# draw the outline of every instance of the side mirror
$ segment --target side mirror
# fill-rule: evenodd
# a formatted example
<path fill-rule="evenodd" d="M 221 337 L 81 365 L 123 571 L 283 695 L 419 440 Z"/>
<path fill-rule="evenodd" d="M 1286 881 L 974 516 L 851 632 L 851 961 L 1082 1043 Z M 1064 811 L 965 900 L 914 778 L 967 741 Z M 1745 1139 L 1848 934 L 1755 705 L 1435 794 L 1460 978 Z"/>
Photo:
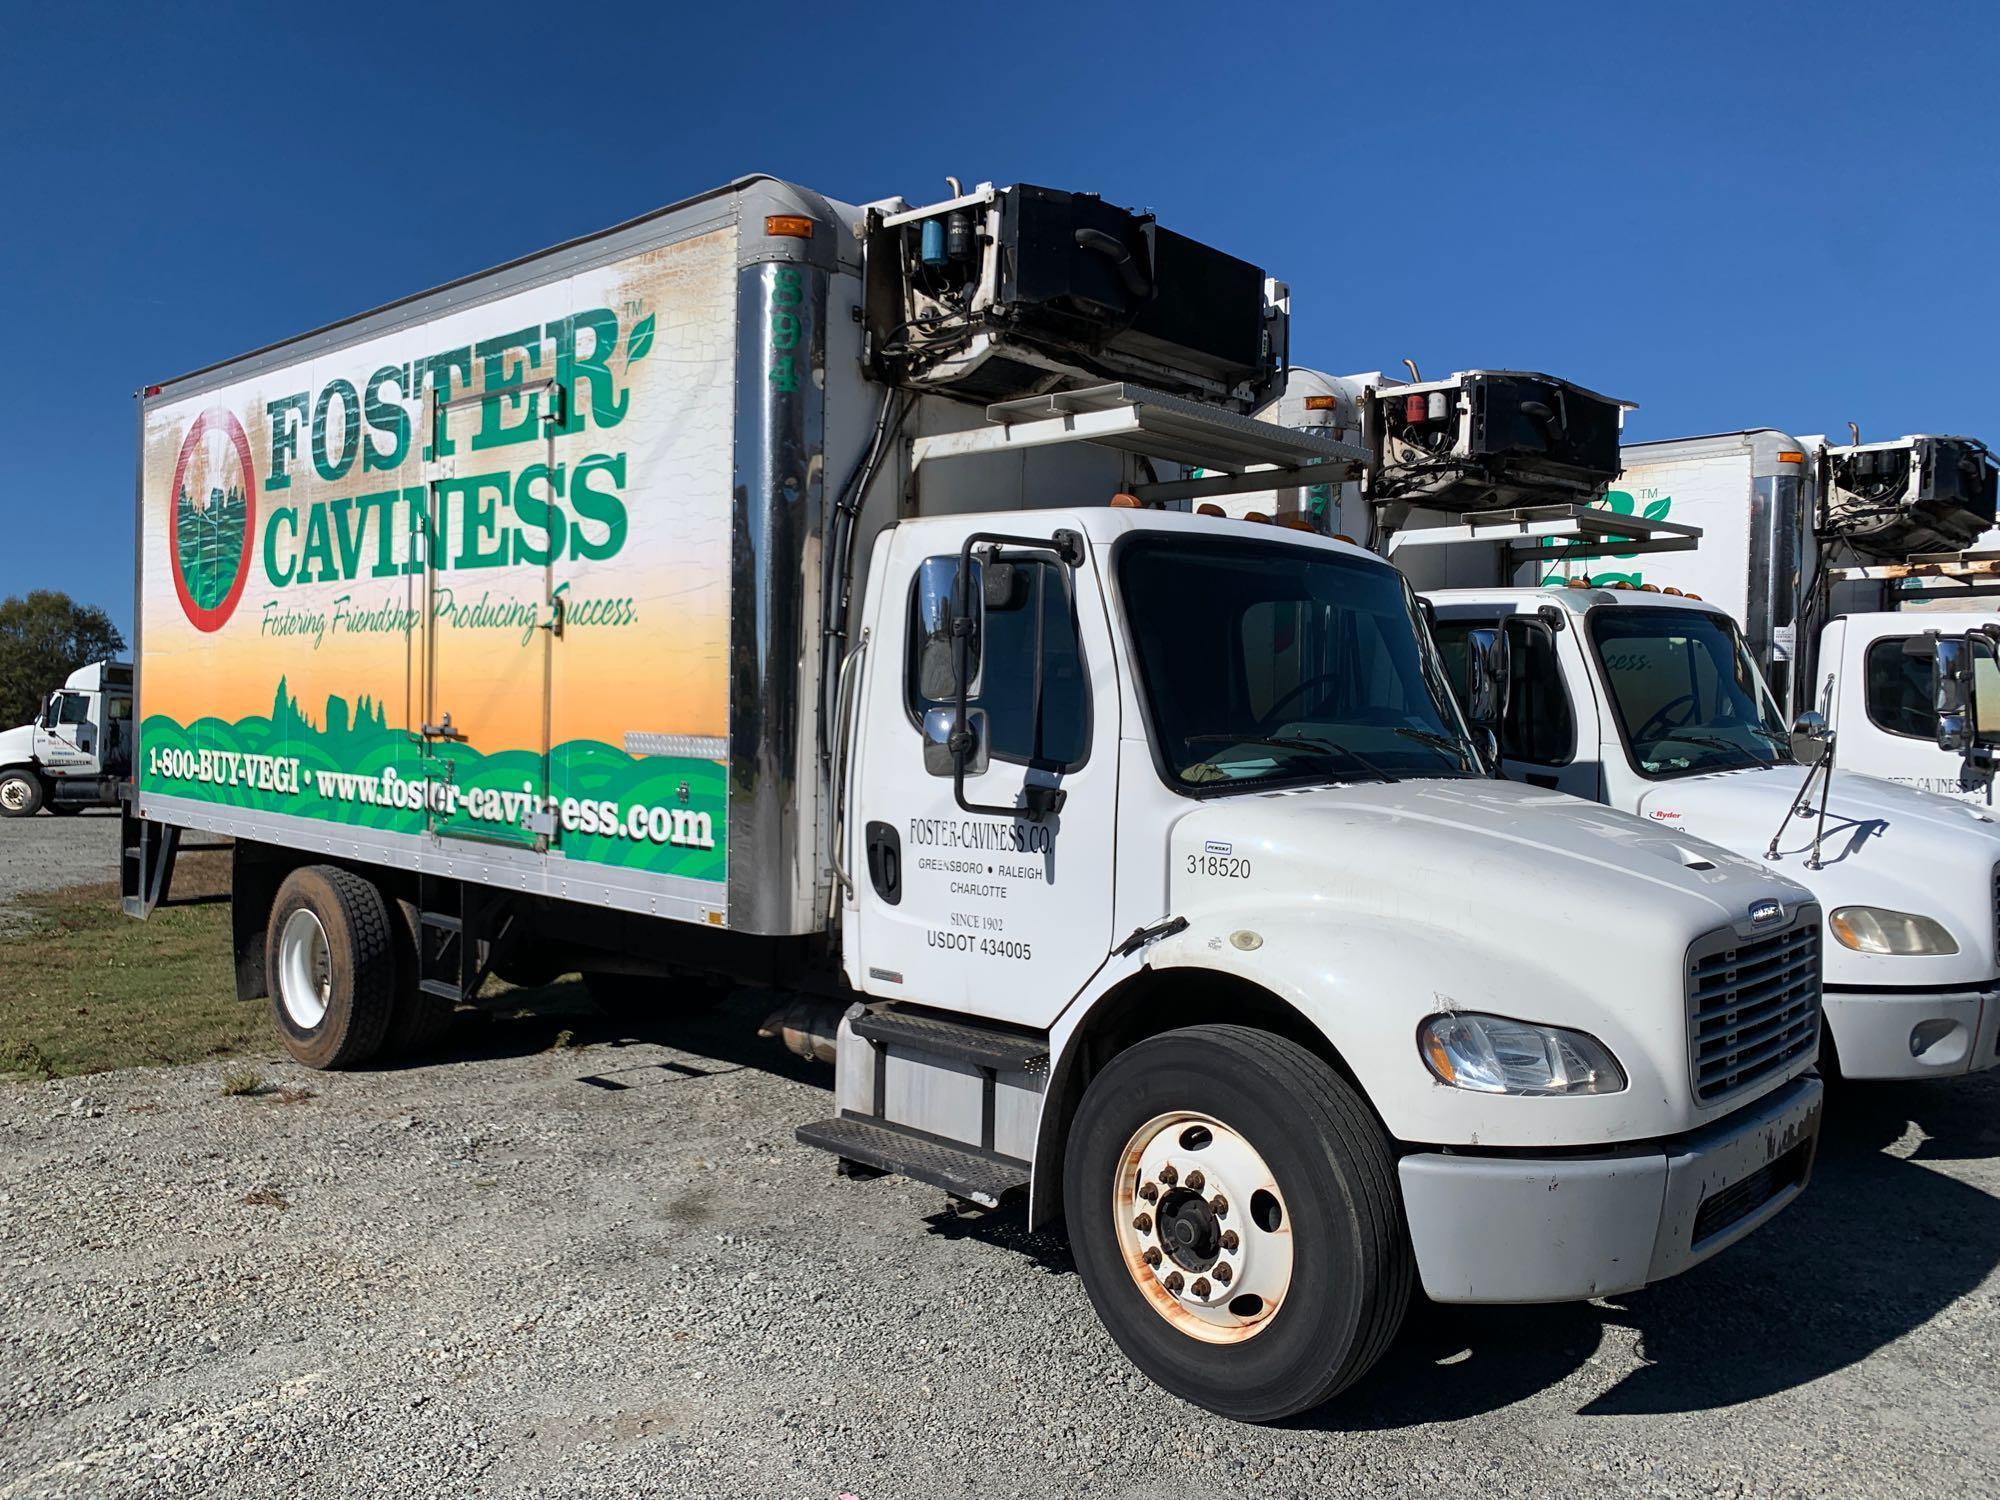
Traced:
<path fill-rule="evenodd" d="M 1809 710 L 1800 714 L 1795 721 L 1790 738 L 1790 746 L 1795 759 L 1807 766 L 1817 765 L 1825 757 L 1831 738 L 1824 715 L 1817 711 Z"/>
<path fill-rule="evenodd" d="M 1489 728 L 1497 726 L 1504 717 L 1508 701 L 1510 673 L 1509 645 L 1504 630 L 1497 628 L 1476 628 L 1469 631 L 1466 639 L 1465 682 L 1465 706 L 1468 719 L 1476 726 Z"/>
<path fill-rule="evenodd" d="M 956 700 L 959 690 L 957 645 L 963 641 L 966 698 L 978 698 L 981 685 L 981 648 L 986 592 L 982 563 L 972 559 L 970 586 L 963 594 L 970 614 L 960 617 L 960 556 L 942 555 L 924 559 L 918 567 L 916 583 L 919 632 L 922 638 L 919 662 L 919 692 L 932 701 Z"/>
<path fill-rule="evenodd" d="M 926 710 L 922 721 L 924 766 L 927 773 L 936 777 L 954 777 L 960 763 L 958 751 L 964 750 L 963 767 L 967 776 L 982 774 L 988 767 L 987 717 L 984 710 L 968 709 L 966 729 L 962 736 L 958 731 L 956 711 L 951 708 L 939 707 Z"/>
<path fill-rule="evenodd" d="M 58 723 L 61 694 L 52 694 L 47 700 L 39 721 L 41 727 L 45 729 L 52 729 Z"/>
<path fill-rule="evenodd" d="M 1473 738 L 1490 775 L 1498 778 L 1501 774 L 1501 749 L 1498 736 L 1491 727 L 1482 725 L 1473 728 Z"/>
<path fill-rule="evenodd" d="M 1937 742 L 1940 748 L 1950 753 L 1961 753 L 1971 748 L 1974 736 L 1972 673 L 1969 643 L 1963 638 L 1938 635 L 1929 639 L 1934 675 L 1934 703 Z"/>

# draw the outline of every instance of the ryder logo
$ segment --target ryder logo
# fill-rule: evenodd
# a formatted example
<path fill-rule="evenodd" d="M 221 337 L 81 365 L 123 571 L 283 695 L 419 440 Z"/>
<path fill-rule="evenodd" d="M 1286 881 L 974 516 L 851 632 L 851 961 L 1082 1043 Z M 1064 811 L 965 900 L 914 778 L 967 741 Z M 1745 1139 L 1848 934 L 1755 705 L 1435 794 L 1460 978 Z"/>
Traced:
<path fill-rule="evenodd" d="M 179 603 L 190 622 L 204 632 L 217 631 L 230 618 L 239 602 L 247 580 L 256 526 L 256 493 L 247 435 L 238 419 L 228 410 L 214 407 L 197 417 L 182 445 L 176 465 L 168 521 L 169 552 Z"/>

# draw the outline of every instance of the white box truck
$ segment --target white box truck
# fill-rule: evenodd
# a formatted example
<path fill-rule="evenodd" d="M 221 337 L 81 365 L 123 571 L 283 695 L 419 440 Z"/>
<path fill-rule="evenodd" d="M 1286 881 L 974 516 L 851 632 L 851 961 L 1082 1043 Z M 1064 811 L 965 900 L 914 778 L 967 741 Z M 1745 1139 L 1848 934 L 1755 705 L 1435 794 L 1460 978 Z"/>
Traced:
<path fill-rule="evenodd" d="M 105 660 L 79 667 L 48 697 L 34 722 L 0 732 L 0 817 L 28 817 L 45 808 L 53 814 L 74 814 L 86 808 L 117 806 L 131 765 L 132 727 L 132 667 L 126 663 Z"/>
<path fill-rule="evenodd" d="M 1432 605 L 1435 636 L 1513 779 L 1582 796 L 1763 861 L 1809 888 L 1826 916 L 1824 1062 L 1849 1078 L 1884 1079 L 1962 1075 L 2000 1063 L 2000 960 L 1994 919 L 2000 892 L 2000 824 L 1958 804 L 1850 770 L 1845 730 L 1837 740 L 1841 771 L 1824 761 L 1827 731 L 1797 736 L 1759 669 L 1758 644 L 1789 654 L 1793 573 L 1769 538 L 1799 524 L 1798 446 L 1776 433 L 1619 449 L 1620 403 L 1551 377 L 1472 371 L 1418 386 L 1293 370 L 1287 396 L 1264 413 L 1285 426 L 1311 427 L 1303 398 L 1336 390 L 1359 404 L 1355 424 L 1375 445 L 1357 496 L 1383 517 L 1369 529 Z M 1673 477 L 1631 455 L 1671 447 Z M 1706 600 L 1652 579 L 1700 580 Z M 1747 633 L 1730 617 L 1732 604 L 1763 624 Z M 1777 1028 L 1777 1018 L 1752 1014 L 1752 1034 Z M 1499 679 L 1475 690 L 1466 672 Z"/>
<path fill-rule="evenodd" d="M 1660 559 L 1625 557 L 1591 566 L 1572 564 L 1549 573 L 1599 584 L 1662 585 L 1697 594 L 1737 618 L 1778 699 L 1793 715 L 1816 711 L 1837 735 L 1840 767 L 1993 808 L 2000 689 L 1989 632 L 2000 629 L 2000 554 L 1978 548 L 1994 517 L 1996 468 L 1985 446 L 1974 439 L 1929 435 L 1835 445 L 1820 437 L 1754 429 L 1626 446 L 1604 505 L 1623 514 L 1668 518 L 1702 528 L 1700 549 Z M 1965 684 L 1973 670 L 1989 678 L 1984 724 L 1964 713 Z"/>
<path fill-rule="evenodd" d="M 1443 1302 L 1538 1302 L 1618 1293 L 1676 1274 L 1768 1222 L 1807 1182 L 1818 1129 L 1819 912 L 1804 886 L 1679 832 L 1485 774 L 1404 579 L 1359 547 L 1172 509 L 1265 482 L 1339 472 L 1360 450 L 1246 417 L 1283 375 L 1284 293 L 1257 268 L 1088 195 L 983 186 L 930 206 L 848 204 L 755 177 L 600 234 L 146 390 L 140 407 L 139 740 L 127 838 L 127 907 L 151 909 L 184 829 L 232 835 L 238 992 L 268 997 L 284 1045 L 308 1066 L 343 1066 L 421 1034 L 490 975 L 581 971 L 601 993 L 671 1014 L 715 974 L 797 993 L 782 1028 L 835 1060 L 834 1112 L 799 1139 L 985 1205 L 1022 1193 L 1033 1224 L 1064 1215 L 1090 1298 L 1123 1350 L 1165 1388 L 1224 1414 L 1269 1420 L 1317 1403 L 1360 1376 L 1392 1341 L 1415 1282 Z M 1735 1027 L 1745 1003 L 1783 1013 L 1779 1046 Z"/>

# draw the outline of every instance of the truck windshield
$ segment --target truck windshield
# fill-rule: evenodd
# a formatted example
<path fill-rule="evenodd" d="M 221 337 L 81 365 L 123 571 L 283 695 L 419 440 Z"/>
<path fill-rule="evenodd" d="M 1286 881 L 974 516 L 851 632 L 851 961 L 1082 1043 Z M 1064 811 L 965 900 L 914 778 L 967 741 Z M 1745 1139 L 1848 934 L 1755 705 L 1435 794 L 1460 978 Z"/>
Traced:
<path fill-rule="evenodd" d="M 1481 773 L 1410 591 L 1400 574 L 1381 563 L 1296 544 L 1201 536 L 1135 535 L 1122 544 L 1116 572 L 1158 761 L 1169 781 L 1193 794 L 1314 782 L 1472 776 Z"/>
<path fill-rule="evenodd" d="M 1792 759 L 1782 718 L 1733 622 L 1714 612 L 1661 607 L 1604 607 L 1588 612 L 1589 633 L 1633 764 L 1643 776 L 1662 777 L 1777 764 Z"/>

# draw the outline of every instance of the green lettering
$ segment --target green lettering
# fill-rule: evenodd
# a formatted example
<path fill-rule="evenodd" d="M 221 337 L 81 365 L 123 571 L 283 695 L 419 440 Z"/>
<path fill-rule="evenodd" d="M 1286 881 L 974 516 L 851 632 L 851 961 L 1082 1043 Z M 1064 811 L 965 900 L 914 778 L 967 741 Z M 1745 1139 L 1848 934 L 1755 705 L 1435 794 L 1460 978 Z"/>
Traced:
<path fill-rule="evenodd" d="M 519 527 L 512 536 L 513 561 L 544 565 L 560 556 L 564 545 L 567 518 L 555 501 L 563 494 L 565 466 L 558 464 L 552 473 L 546 465 L 534 464 L 521 471 L 515 478 L 512 499 L 513 510 Z M 529 487 L 538 481 L 547 485 L 546 494 L 536 495 Z M 526 528 L 537 528 L 544 534 L 539 542 L 525 533 Z"/>
<path fill-rule="evenodd" d="M 361 496 L 357 501 L 366 519 L 371 513 L 375 515 L 376 559 L 369 575 L 376 578 L 395 576 L 400 572 L 395 560 L 395 548 L 397 501 L 402 495 L 423 493 L 420 486 L 412 490 L 397 491 L 393 490 Z"/>
<path fill-rule="evenodd" d="M 621 549 L 627 534 L 627 512 L 621 497 L 610 489 L 594 489 L 590 481 L 600 473 L 609 477 L 611 484 L 622 490 L 626 475 L 626 454 L 592 455 L 577 466 L 569 498 L 577 520 L 570 533 L 570 554 L 573 559 L 600 560 L 613 556 Z M 605 538 L 599 543 L 586 535 L 583 521 L 596 522 L 605 528 Z"/>
<path fill-rule="evenodd" d="M 287 462 L 297 458 L 298 426 L 305 418 L 310 402 L 309 394 L 303 392 L 267 403 L 266 410 L 270 425 L 269 470 L 265 482 L 267 490 L 283 489 L 290 485 L 292 479 L 286 469 Z"/>
<path fill-rule="evenodd" d="M 349 381 L 336 377 L 321 390 L 314 409 L 312 427 L 312 456 L 315 469 L 321 479 L 330 482 L 342 479 L 354 463 L 358 451 L 361 410 L 355 389 Z M 331 403 L 336 396 L 341 402 L 342 439 L 340 456 L 336 462 L 328 455 L 327 426 Z"/>
<path fill-rule="evenodd" d="M 505 564 L 508 549 L 505 540 L 498 538 L 497 505 L 508 497 L 507 477 L 503 472 L 442 480 L 437 485 L 441 506 L 454 494 L 458 500 L 459 551 L 452 566 L 463 570 Z"/>
<path fill-rule="evenodd" d="M 297 514 L 295 508 L 285 506 L 272 508 L 264 525 L 263 561 L 267 577 L 274 587 L 283 587 L 291 583 L 297 563 L 287 554 L 282 571 L 277 544 L 281 526 L 288 528 L 294 540 L 297 533 Z"/>
<path fill-rule="evenodd" d="M 401 466 L 407 456 L 411 437 L 409 415 L 401 401 L 387 398 L 381 394 L 386 387 L 394 386 L 400 393 L 409 387 L 409 367 L 400 365 L 380 368 L 370 376 L 365 388 L 366 416 L 371 438 L 362 452 L 363 472 L 393 470 Z M 374 441 L 375 436 L 387 436 L 391 442 L 386 450 L 378 449 Z"/>
<path fill-rule="evenodd" d="M 307 514 L 305 537 L 296 578 L 299 583 L 319 582 L 335 575 L 331 540 L 326 506 L 320 505 L 311 508 Z"/>
<path fill-rule="evenodd" d="M 463 387 L 471 382 L 472 352 L 469 345 L 429 356 L 420 362 L 423 368 L 423 387 L 435 393 L 430 441 L 423 450 L 422 457 L 426 461 L 451 455 L 455 450 L 448 431 L 448 414 L 444 408 L 453 399 L 454 386 Z"/>
<path fill-rule="evenodd" d="M 546 325 L 544 332 L 555 343 L 555 377 L 562 391 L 562 419 L 557 430 L 565 435 L 582 431 L 586 425 L 585 402 L 579 398 L 578 380 L 589 385 L 588 421 L 601 429 L 617 425 L 626 413 L 630 392 L 619 388 L 607 364 L 617 347 L 619 328 L 617 317 L 607 308 L 578 313 Z M 590 350 L 586 355 L 580 349 L 579 331 L 590 334 Z"/>
<path fill-rule="evenodd" d="M 514 425 L 505 424 L 502 397 L 506 397 L 505 412 L 519 412 L 525 400 L 520 390 L 530 371 L 539 368 L 543 350 L 538 328 L 532 327 L 482 341 L 475 348 L 482 365 L 485 398 L 481 403 L 481 424 L 470 445 L 475 451 L 530 440 L 537 436 L 541 403 L 540 393 L 528 393 L 525 397 L 526 414 Z M 507 357 L 510 352 L 521 352 L 527 357 L 510 363 Z"/>

